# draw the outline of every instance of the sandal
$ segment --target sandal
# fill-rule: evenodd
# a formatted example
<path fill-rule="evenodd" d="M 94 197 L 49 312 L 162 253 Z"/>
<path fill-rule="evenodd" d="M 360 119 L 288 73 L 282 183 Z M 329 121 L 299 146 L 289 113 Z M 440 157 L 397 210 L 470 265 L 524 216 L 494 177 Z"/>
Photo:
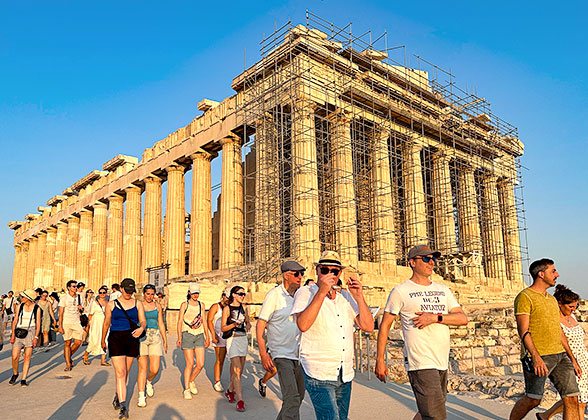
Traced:
<path fill-rule="evenodd" d="M 83 359 L 84 366 L 85 365 L 90 365 L 91 363 L 89 360 L 85 359 Z"/>
<path fill-rule="evenodd" d="M 65 369 L 64 367 L 64 371 L 65 371 L 67 372 L 72 370 L 72 367 L 68 365 L 66 365 Z"/>
<path fill-rule="evenodd" d="M 103 362 L 102 361 L 101 366 L 110 366 L 112 365 L 108 362 Z"/>

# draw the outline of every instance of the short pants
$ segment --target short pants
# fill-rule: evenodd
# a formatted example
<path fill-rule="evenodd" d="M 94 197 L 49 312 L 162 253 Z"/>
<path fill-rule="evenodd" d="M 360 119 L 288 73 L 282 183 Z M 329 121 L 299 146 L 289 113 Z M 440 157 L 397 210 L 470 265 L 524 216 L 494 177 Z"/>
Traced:
<path fill-rule="evenodd" d="M 163 356 L 163 341 L 159 329 L 148 328 L 146 331 L 146 336 L 140 340 L 140 356 Z"/>
<path fill-rule="evenodd" d="M 182 336 L 181 347 L 183 350 L 187 349 L 189 350 L 199 348 L 205 348 L 205 340 L 204 333 L 200 333 L 196 335 L 190 333 L 186 331 L 182 331 Z"/>

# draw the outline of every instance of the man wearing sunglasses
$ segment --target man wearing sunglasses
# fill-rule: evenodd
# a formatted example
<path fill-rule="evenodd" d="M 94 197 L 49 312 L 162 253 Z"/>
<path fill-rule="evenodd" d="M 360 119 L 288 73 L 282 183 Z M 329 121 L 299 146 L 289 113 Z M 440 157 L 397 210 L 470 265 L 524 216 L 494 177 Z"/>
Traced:
<path fill-rule="evenodd" d="M 266 294 L 257 322 L 256 331 L 262 365 L 267 372 L 273 372 L 277 370 L 283 404 L 277 418 L 283 420 L 296 420 L 300 419 L 299 408 L 304 397 L 305 390 L 301 366 L 299 362 L 299 353 L 300 331 L 290 315 L 294 300 L 294 296 L 300 285 L 306 268 L 295 261 L 291 260 L 284 262 L 281 266 L 283 280 L 281 285 L 277 286 Z M 270 350 L 268 354 L 264 337 L 264 332 L 267 327 L 267 346 Z M 265 386 L 260 378 L 259 384 L 260 390 Z"/>
<path fill-rule="evenodd" d="M 350 275 L 347 284 L 347 290 L 341 290 L 340 279 L 343 267 L 339 255 L 333 251 L 324 251 L 316 265 L 317 284 L 300 288 L 296 293 L 291 314 L 295 315 L 297 325 L 302 333 L 300 348 L 300 357 L 306 389 L 310 396 L 318 419 L 347 420 L 351 393 L 351 382 L 354 376 L 353 363 L 353 342 L 354 324 L 366 332 L 373 332 L 374 322 L 372 315 L 363 295 L 362 286 L 356 275 Z"/>
<path fill-rule="evenodd" d="M 412 277 L 394 288 L 389 295 L 378 335 L 377 348 L 376 376 L 384 383 L 388 374 L 385 358 L 385 354 L 389 331 L 395 318 L 399 315 L 404 339 L 405 365 L 416 400 L 418 411 L 413 420 L 447 420 L 446 407 L 447 375 L 450 341 L 449 325 L 466 325 L 468 321 L 466 316 L 450 289 L 445 285 L 431 281 L 430 276 L 432 275 L 436 260 L 441 254 L 425 245 L 417 245 L 408 252 L 408 263 L 413 272 Z"/>

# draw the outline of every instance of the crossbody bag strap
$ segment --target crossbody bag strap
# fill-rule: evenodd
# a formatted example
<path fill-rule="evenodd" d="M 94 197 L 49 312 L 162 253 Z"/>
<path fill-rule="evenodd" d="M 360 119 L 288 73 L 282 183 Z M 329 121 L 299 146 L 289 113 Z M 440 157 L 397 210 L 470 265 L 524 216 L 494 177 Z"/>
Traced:
<path fill-rule="evenodd" d="M 201 303 L 199 300 L 198 304 L 199 302 L 199 312 L 198 316 L 200 316 L 202 314 Z M 191 329 L 191 324 L 188 324 L 185 320 L 184 318 L 183 321 L 187 326 L 189 326 Z M 189 304 L 190 303 L 187 303 L 187 307 L 186 311 L 187 311 Z M 197 317 L 193 318 L 196 319 L 196 318 Z M 184 315 L 185 317 L 185 312 Z"/>
<path fill-rule="evenodd" d="M 123 312 L 129 323 L 129 325 L 131 329 L 133 328 L 132 324 L 138 325 L 133 321 L 132 321 L 126 311 L 122 306 L 122 305 L 117 298 L 115 301 L 115 304 L 118 304 L 119 307 Z"/>

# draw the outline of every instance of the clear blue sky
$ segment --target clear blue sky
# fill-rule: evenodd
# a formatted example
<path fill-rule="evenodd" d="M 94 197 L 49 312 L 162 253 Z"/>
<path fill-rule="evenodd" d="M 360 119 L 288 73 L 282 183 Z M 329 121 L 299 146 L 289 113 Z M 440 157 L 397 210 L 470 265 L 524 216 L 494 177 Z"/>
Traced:
<path fill-rule="evenodd" d="M 352 21 L 355 35 L 371 29 L 375 37 L 387 30 L 388 46 L 405 45 L 409 51 L 453 72 L 461 86 L 475 89 L 492 104 L 493 113 L 516 126 L 527 150 L 522 160 L 529 253 L 531 260 L 545 256 L 555 258 L 563 282 L 587 297 L 588 287 L 582 261 L 586 252 L 588 189 L 586 185 L 588 173 L 584 159 L 588 145 L 588 37 L 585 22 L 588 10 L 585 0 L 564 3 L 495 1 L 490 3 L 432 2 L 370 2 L 327 0 L 311 2 L 203 2 L 105 1 L 97 3 L 73 1 L 0 2 L 0 130 L 2 195 L 5 203 L 0 210 L 0 222 L 19 220 L 86 174 L 119 153 L 140 157 L 143 150 L 197 116 L 196 103 L 204 98 L 221 100 L 232 94 L 231 80 L 244 69 L 244 50 L 247 66 L 258 60 L 259 40 L 289 19 L 296 23 L 304 23 L 306 8 L 341 27 Z M 12 246 L 13 232 L 6 227 L 0 228 L 0 291 L 10 288 L 14 251 Z"/>

